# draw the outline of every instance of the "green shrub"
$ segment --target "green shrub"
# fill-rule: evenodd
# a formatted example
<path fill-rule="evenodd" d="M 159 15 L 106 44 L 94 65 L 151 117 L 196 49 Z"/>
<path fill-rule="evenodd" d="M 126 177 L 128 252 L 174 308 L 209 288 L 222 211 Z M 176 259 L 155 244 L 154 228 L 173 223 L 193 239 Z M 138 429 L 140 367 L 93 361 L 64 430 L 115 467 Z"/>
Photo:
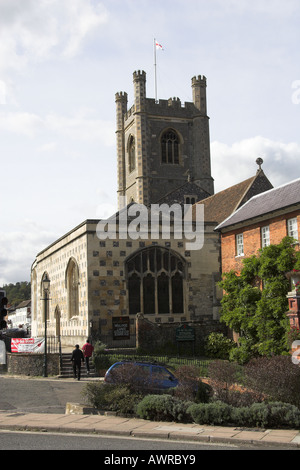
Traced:
<path fill-rule="evenodd" d="M 142 418 L 154 421 L 165 421 L 188 422 L 190 421 L 190 417 L 188 413 L 187 414 L 187 409 L 191 403 L 190 402 L 182 401 L 170 395 L 147 395 L 138 403 L 137 408 L 137 415 Z"/>
<path fill-rule="evenodd" d="M 198 424 L 217 425 L 225 425 L 229 423 L 231 418 L 231 413 L 232 407 L 222 402 L 218 401 L 213 403 L 209 403 L 193 404 L 188 407 L 187 413 L 190 414 L 194 422 Z"/>
<path fill-rule="evenodd" d="M 272 402 L 268 403 L 265 402 L 261 403 L 257 403 L 253 404 L 249 407 L 237 408 L 233 409 L 232 419 L 235 425 L 240 425 L 252 427 L 285 428 L 299 428 L 300 424 L 300 410 L 293 405 L 280 402 Z"/>
<path fill-rule="evenodd" d="M 138 393 L 133 393 L 128 387 L 124 386 L 114 386 L 109 395 L 109 407 L 111 411 L 115 411 L 119 414 L 123 414 L 128 415 L 136 414 L 136 409 L 139 402 L 143 397 L 143 395 Z"/>
<path fill-rule="evenodd" d="M 205 352 L 208 357 L 216 358 L 221 359 L 229 359 L 230 354 L 232 349 L 236 348 L 236 343 L 232 340 L 226 337 L 221 333 L 212 333 L 206 338 L 205 347 Z"/>
<path fill-rule="evenodd" d="M 100 341 L 97 341 L 95 344 L 92 358 L 92 362 L 97 372 L 105 370 L 107 370 L 113 363 L 107 354 L 105 353 L 106 345 Z"/>
<path fill-rule="evenodd" d="M 198 380 L 197 387 L 198 385 L 197 391 L 194 397 L 194 401 L 197 403 L 208 403 L 213 395 L 213 390 L 211 386 L 205 383 L 200 380 L 199 382 Z"/>
<path fill-rule="evenodd" d="M 188 407 L 187 412 L 197 424 L 218 425 L 227 425 L 249 427 L 272 428 L 294 428 L 298 429 L 300 426 L 300 410 L 293 405 L 281 402 L 259 403 L 255 403 L 248 407 L 234 407 L 221 402 L 217 402 L 206 404 L 193 404 Z"/>
<path fill-rule="evenodd" d="M 129 387 L 111 384 L 90 382 L 85 385 L 82 391 L 82 394 L 86 402 L 90 405 L 99 410 L 104 410 L 115 411 L 124 414 L 135 414 L 137 404 L 142 398 L 142 394 L 134 393 L 128 388 Z"/>
<path fill-rule="evenodd" d="M 256 346 L 252 346 L 249 340 L 242 337 L 240 337 L 239 340 L 239 346 L 231 350 L 229 356 L 229 360 L 241 364 L 245 364 L 251 360 L 251 358 L 252 358 L 258 355 L 257 351 L 255 347 Z"/>
<path fill-rule="evenodd" d="M 232 425 L 234 426 L 247 427 L 251 427 L 250 422 L 251 422 L 250 418 L 251 410 L 250 412 L 250 407 L 246 406 L 241 406 L 243 407 L 232 407 L 231 412 L 231 416 L 230 420 Z"/>
<path fill-rule="evenodd" d="M 86 403 L 97 409 L 109 409 L 110 401 L 109 397 L 111 392 L 115 387 L 114 385 L 106 384 L 102 382 L 88 382 L 83 388 L 81 393 Z"/>

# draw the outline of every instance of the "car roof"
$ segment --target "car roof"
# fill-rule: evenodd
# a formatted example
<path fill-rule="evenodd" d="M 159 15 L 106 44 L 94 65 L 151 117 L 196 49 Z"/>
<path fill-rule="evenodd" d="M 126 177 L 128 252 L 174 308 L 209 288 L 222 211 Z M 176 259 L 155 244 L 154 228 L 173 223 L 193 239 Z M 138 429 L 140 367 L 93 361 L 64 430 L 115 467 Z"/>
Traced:
<path fill-rule="evenodd" d="M 151 365 L 160 367 L 167 368 L 164 364 L 160 364 L 156 362 L 138 361 L 132 360 L 121 360 L 123 361 L 118 361 L 113 364 L 113 365 L 118 364 L 125 364 L 142 365 Z"/>

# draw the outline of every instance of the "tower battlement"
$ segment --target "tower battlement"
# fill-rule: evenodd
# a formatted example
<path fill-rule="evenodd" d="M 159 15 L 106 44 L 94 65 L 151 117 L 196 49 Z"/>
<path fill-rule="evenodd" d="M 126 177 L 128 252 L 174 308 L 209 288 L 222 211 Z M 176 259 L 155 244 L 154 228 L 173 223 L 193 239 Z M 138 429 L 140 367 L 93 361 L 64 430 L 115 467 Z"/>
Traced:
<path fill-rule="evenodd" d="M 206 85 L 206 81 L 207 81 L 206 77 L 203 75 L 199 75 L 196 77 L 195 75 L 192 79 L 192 86 L 199 85 Z"/>
<path fill-rule="evenodd" d="M 134 80 L 146 80 L 146 72 L 142 70 L 143 71 L 139 70 L 133 73 L 133 76 Z"/>
<path fill-rule="evenodd" d="M 115 98 L 116 102 L 118 100 L 122 100 L 126 99 L 127 101 L 128 95 L 126 92 L 118 92 L 115 94 Z"/>

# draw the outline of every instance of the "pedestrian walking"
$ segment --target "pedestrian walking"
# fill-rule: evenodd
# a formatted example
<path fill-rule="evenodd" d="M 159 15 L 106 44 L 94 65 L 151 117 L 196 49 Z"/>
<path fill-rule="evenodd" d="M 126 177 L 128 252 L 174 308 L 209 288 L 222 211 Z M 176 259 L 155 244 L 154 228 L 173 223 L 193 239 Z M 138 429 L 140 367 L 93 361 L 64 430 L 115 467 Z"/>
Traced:
<path fill-rule="evenodd" d="M 79 380 L 80 380 L 81 370 L 81 363 L 84 363 L 84 356 L 82 350 L 79 349 L 79 345 L 77 344 L 76 343 L 75 348 L 72 353 L 71 360 L 73 364 L 73 370 L 74 378 L 76 378 Z"/>
<path fill-rule="evenodd" d="M 90 370 L 90 366 L 89 361 L 92 356 L 92 355 L 94 348 L 90 342 L 89 343 L 89 339 L 87 339 L 85 344 L 83 345 L 82 350 L 84 355 L 86 366 L 87 374 L 89 374 Z"/>

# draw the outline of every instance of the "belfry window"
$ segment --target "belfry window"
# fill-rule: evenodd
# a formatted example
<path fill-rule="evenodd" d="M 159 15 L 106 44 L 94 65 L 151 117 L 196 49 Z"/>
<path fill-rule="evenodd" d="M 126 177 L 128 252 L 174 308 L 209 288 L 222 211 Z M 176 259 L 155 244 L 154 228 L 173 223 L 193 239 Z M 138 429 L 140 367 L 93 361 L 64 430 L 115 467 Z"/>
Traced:
<path fill-rule="evenodd" d="M 168 130 L 162 135 L 161 140 L 161 153 L 162 163 L 173 164 L 179 164 L 179 138 L 177 134 L 174 130 Z"/>
<path fill-rule="evenodd" d="M 132 172 L 135 168 L 136 164 L 135 149 L 135 140 L 133 136 L 130 136 L 128 146 L 128 154 L 129 168 L 129 172 Z"/>
<path fill-rule="evenodd" d="M 185 275 L 184 272 L 184 261 L 180 256 L 165 248 L 155 246 L 142 250 L 126 261 L 126 270 L 128 283 L 129 299 L 129 313 L 133 315 L 138 313 L 151 314 L 163 314 L 184 313 L 184 305 L 183 284 Z"/>

